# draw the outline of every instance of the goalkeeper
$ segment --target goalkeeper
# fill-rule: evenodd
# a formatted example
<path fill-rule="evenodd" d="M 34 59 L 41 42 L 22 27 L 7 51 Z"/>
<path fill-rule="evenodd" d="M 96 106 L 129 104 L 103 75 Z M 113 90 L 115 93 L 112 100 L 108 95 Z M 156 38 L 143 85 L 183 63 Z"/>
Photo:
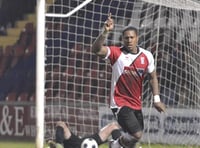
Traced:
<path fill-rule="evenodd" d="M 55 142 L 53 141 L 49 141 L 48 143 L 50 147 L 50 148 L 80 148 L 81 146 L 81 144 L 85 138 L 92 138 L 96 141 L 98 145 L 100 145 L 106 142 L 111 134 L 113 139 L 118 139 L 116 138 L 120 137 L 121 133 L 119 129 L 119 125 L 115 122 L 113 122 L 108 124 L 99 131 L 99 133 L 96 133 L 92 135 L 88 136 L 82 138 L 73 134 L 70 130 L 68 126 L 64 122 L 60 121 L 58 123 L 57 121 L 56 132 L 55 138 L 56 136 Z M 64 144 L 64 147 L 63 146 Z"/>
<path fill-rule="evenodd" d="M 154 59 L 152 53 L 142 48 L 137 45 L 139 37 L 138 32 L 136 28 L 132 26 L 128 26 L 123 29 L 122 34 L 122 38 L 123 46 L 120 47 L 116 46 L 105 46 L 104 43 L 107 37 L 114 27 L 114 23 L 110 13 L 109 17 L 104 24 L 102 33 L 97 37 L 92 46 L 92 49 L 95 54 L 106 60 L 109 60 L 112 67 L 111 93 L 110 104 L 112 110 L 117 117 L 118 122 L 124 132 L 120 138 L 111 144 L 111 148 L 118 148 L 122 147 L 129 148 L 134 148 L 136 144 L 142 137 L 144 122 L 143 124 L 142 103 L 142 84 L 145 76 L 148 72 L 151 78 L 150 83 L 152 87 L 152 91 L 154 96 L 154 107 L 160 112 L 165 112 L 165 105 L 160 101 L 158 83 L 157 76 L 154 64 Z"/>

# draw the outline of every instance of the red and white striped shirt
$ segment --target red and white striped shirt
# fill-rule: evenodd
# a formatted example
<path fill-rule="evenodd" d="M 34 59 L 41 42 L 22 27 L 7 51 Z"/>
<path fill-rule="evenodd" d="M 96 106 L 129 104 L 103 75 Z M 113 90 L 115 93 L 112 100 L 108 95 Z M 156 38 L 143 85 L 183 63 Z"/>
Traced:
<path fill-rule="evenodd" d="M 138 47 L 138 52 L 135 54 L 122 50 L 124 48 L 122 48 L 115 46 L 109 46 L 107 55 L 105 59 L 109 59 L 112 67 L 112 71 L 111 90 L 111 97 L 110 104 L 111 108 L 119 108 L 123 106 L 127 106 L 136 110 L 140 110 L 142 107 L 141 94 L 142 96 L 142 83 L 146 72 L 150 73 L 153 72 L 154 68 L 155 68 L 153 55 L 148 51 L 142 48 Z"/>

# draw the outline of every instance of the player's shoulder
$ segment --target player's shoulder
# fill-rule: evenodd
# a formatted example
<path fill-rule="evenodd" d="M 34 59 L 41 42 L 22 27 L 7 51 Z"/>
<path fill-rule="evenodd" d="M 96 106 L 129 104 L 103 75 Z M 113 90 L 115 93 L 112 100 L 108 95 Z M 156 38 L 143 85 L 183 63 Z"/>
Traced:
<path fill-rule="evenodd" d="M 141 47 L 138 47 L 140 51 L 141 52 L 145 54 L 147 56 L 152 56 L 152 53 L 148 50 L 145 49 Z"/>
<path fill-rule="evenodd" d="M 120 50 L 121 47 L 119 46 L 112 45 L 110 46 L 106 46 L 111 49 L 115 49 Z"/>
<path fill-rule="evenodd" d="M 112 53 L 121 53 L 121 47 L 120 46 L 116 46 L 112 45 L 114 46 L 108 46 L 108 47 Z"/>

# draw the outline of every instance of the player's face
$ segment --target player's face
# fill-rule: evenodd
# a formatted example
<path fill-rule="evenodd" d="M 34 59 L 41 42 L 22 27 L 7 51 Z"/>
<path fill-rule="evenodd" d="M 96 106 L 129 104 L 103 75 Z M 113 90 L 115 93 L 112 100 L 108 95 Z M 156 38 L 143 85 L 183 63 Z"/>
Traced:
<path fill-rule="evenodd" d="M 136 47 L 138 42 L 138 37 L 135 31 L 133 30 L 128 30 L 126 31 L 125 31 L 122 38 L 124 46 L 128 47 L 127 48 L 130 52 L 134 52 L 138 50 L 137 49 Z"/>

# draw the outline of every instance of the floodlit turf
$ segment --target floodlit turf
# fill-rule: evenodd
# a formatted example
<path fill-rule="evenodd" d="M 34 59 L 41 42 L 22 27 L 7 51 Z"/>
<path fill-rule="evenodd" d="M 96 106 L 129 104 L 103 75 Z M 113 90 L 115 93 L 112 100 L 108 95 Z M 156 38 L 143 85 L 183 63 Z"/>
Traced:
<path fill-rule="evenodd" d="M 0 148 L 35 148 L 35 143 L 33 142 L 27 142 L 13 141 L 0 141 Z"/>
<path fill-rule="evenodd" d="M 30 142 L 14 141 L 0 141 L 0 148 L 35 148 L 35 144 L 34 142 Z M 168 145 L 156 144 L 152 144 L 149 146 L 146 144 L 142 144 L 140 145 L 141 147 L 138 146 L 137 148 L 200 148 L 200 146 L 176 146 Z M 108 148 L 108 144 L 107 146 L 106 144 L 99 147 L 100 148 Z M 48 148 L 46 145 L 44 148 Z"/>
<path fill-rule="evenodd" d="M 138 145 L 137 148 L 200 148 L 200 146 L 187 146 L 179 145 L 181 146 L 168 145 L 164 144 L 166 145 L 158 144 L 152 144 L 149 146 L 146 144 L 140 144 L 142 145 Z M 98 148 L 108 148 L 108 146 L 107 145 L 103 145 Z"/>

